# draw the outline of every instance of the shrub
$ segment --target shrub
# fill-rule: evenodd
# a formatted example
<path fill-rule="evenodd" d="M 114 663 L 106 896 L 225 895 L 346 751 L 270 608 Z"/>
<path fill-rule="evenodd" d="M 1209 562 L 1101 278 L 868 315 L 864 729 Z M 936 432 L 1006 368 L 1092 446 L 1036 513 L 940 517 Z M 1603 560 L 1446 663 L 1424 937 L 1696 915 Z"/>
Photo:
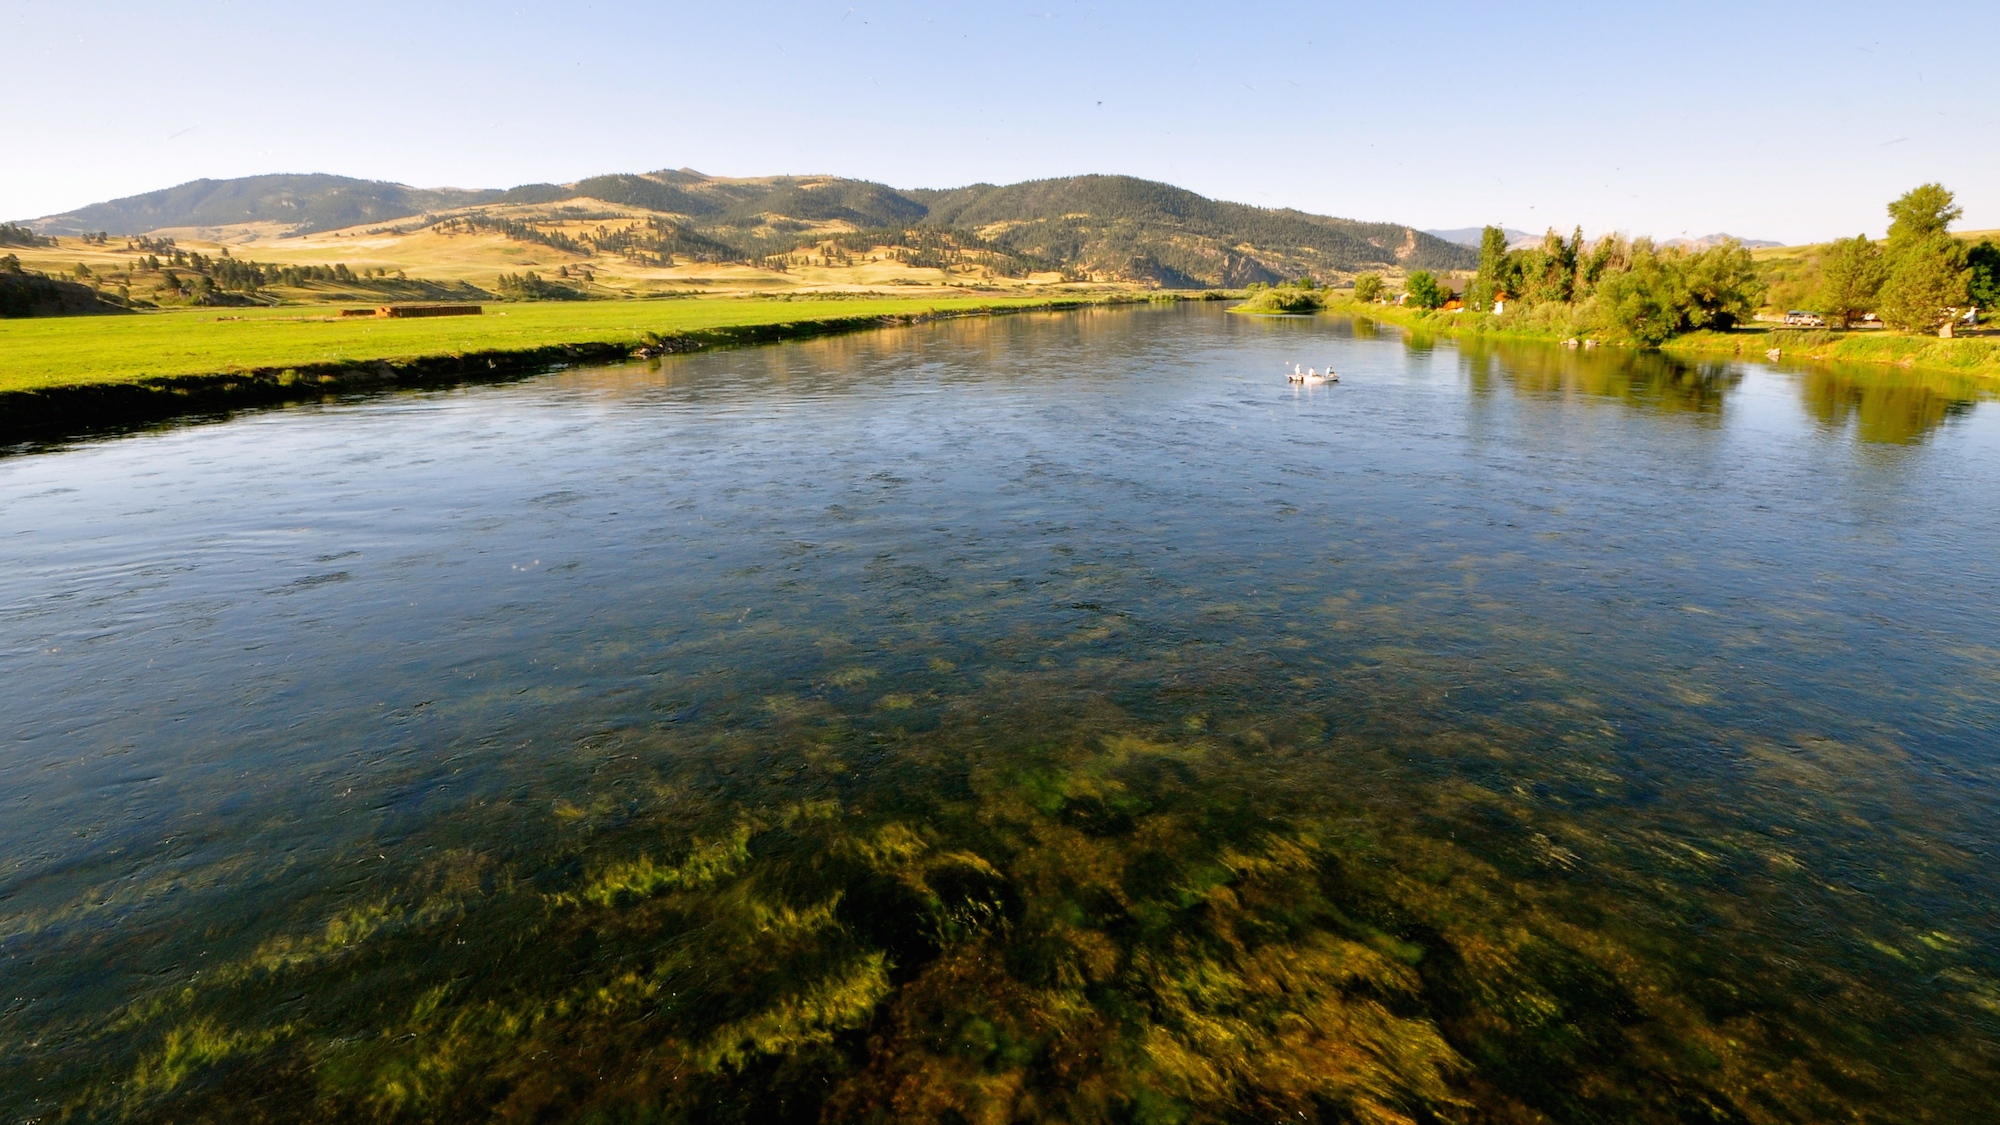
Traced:
<path fill-rule="evenodd" d="M 1608 275 L 1597 290 L 1599 324 L 1610 334 L 1657 346 L 1682 326 L 1680 309 L 1684 296 L 1678 290 L 1678 280 L 1659 254 L 1649 252 L 1636 256 L 1631 269 Z"/>
<path fill-rule="evenodd" d="M 1450 291 L 1439 284 L 1435 276 L 1429 271 L 1419 270 L 1409 275 L 1405 286 L 1410 305 L 1424 309 L 1436 309 L 1442 307 L 1451 297 Z"/>
<path fill-rule="evenodd" d="M 1320 293 L 1315 290 L 1282 286 L 1257 291 L 1240 308 L 1246 311 L 1278 313 L 1302 313 L 1318 311 L 1324 307 L 1324 302 Z"/>
<path fill-rule="evenodd" d="M 1703 328 L 1728 329 L 1750 312 L 1756 281 L 1749 253 L 1734 241 L 1693 254 L 1673 249 L 1661 251 L 1642 241 L 1633 247 L 1630 268 L 1607 274 L 1598 285 L 1595 320 L 1608 334 L 1655 346 L 1676 333 Z"/>
<path fill-rule="evenodd" d="M 585 294 L 574 288 L 545 280 L 532 270 L 521 275 L 503 274 L 498 278 L 497 287 L 503 296 L 533 300 L 585 300 Z"/>

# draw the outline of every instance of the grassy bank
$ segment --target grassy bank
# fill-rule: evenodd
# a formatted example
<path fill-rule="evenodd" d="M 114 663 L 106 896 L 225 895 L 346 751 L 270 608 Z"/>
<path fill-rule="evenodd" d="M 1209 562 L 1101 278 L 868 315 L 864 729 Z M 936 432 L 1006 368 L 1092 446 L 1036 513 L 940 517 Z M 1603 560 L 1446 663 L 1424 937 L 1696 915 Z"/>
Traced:
<path fill-rule="evenodd" d="M 1930 336 L 1910 336 L 1878 330 L 1850 331 L 1799 331 L 1752 325 L 1726 331 L 1699 331 L 1672 338 L 1658 349 L 1669 354 L 1762 356 L 1775 347 L 1787 358 L 1876 364 L 1966 376 L 2000 388 L 2000 337 L 1977 336 L 1942 339 Z M 1506 319 L 1483 314 L 1426 311 L 1335 299 L 1327 310 L 1444 335 L 1557 342 L 1567 334 L 1508 325 Z"/>
<path fill-rule="evenodd" d="M 1942 339 L 1931 336 L 1909 336 L 1876 330 L 1864 331 L 1794 330 L 1748 327 L 1728 332 L 1695 332 L 1670 340 L 1661 350 L 1697 354 L 1736 354 L 1759 355 L 1775 347 L 1787 358 L 1878 364 L 1971 376 L 2000 387 L 2000 337 L 1979 336 Z"/>
<path fill-rule="evenodd" d="M 522 303 L 487 307 L 484 316 L 406 319 L 339 318 L 296 308 L 170 312 L 91 318 L 53 318 L 0 322 L 0 392 L 89 384 L 120 383 L 179 376 L 237 374 L 276 369 L 383 362 L 396 363 L 437 356 L 537 350 L 555 346 L 618 344 L 636 347 L 647 333 L 669 336 L 743 327 L 944 313 L 982 312 L 1063 304 L 1046 300 L 966 297 L 934 299 L 771 300 L 749 299 Z"/>
<path fill-rule="evenodd" d="M 417 319 L 329 318 L 292 309 L 158 313 L 118 317 L 54 318 L 0 323 L 0 443 L 41 440 L 167 418 L 398 386 L 428 386 L 509 377 L 562 364 L 612 362 L 630 357 L 650 338 L 669 351 L 769 342 L 945 318 L 1121 302 L 1126 299 L 968 298 L 931 299 L 732 299 L 523 304 L 489 307 L 484 316 Z"/>

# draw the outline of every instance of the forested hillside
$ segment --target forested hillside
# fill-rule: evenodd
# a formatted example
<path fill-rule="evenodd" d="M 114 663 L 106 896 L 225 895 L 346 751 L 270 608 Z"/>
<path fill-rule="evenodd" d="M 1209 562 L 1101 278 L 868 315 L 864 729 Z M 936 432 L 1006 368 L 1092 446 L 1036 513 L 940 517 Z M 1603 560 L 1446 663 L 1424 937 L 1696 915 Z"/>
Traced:
<path fill-rule="evenodd" d="M 492 191 L 429 190 L 329 175 L 267 175 L 224 180 L 198 180 L 162 190 L 96 204 L 69 213 L 47 217 L 28 224 L 43 234 L 79 235 L 101 230 L 121 234 L 139 234 L 162 228 L 269 222 L 287 223 L 300 232 L 331 229 L 499 199 L 507 193 Z"/>
<path fill-rule="evenodd" d="M 1477 252 L 1398 224 L 1361 222 L 1212 200 L 1174 186 L 1130 177 L 1097 175 L 943 190 L 899 190 L 877 183 L 831 177 L 720 178 L 685 170 L 591 177 L 568 185 L 534 184 L 507 190 L 433 190 L 323 175 L 204 180 L 36 220 L 28 225 L 45 235 L 105 231 L 133 235 L 162 229 L 273 222 L 295 236 L 377 223 L 457 221 L 537 243 L 568 236 L 538 230 L 535 215 L 488 214 L 485 209 L 589 201 L 657 214 L 640 238 L 614 252 L 696 256 L 703 260 L 781 263 L 799 254 L 865 253 L 872 247 L 897 247 L 898 261 L 980 262 L 1008 276 L 1034 271 L 1180 287 L 1236 286 L 1309 276 L 1327 283 L 1361 270 L 1471 268 Z"/>

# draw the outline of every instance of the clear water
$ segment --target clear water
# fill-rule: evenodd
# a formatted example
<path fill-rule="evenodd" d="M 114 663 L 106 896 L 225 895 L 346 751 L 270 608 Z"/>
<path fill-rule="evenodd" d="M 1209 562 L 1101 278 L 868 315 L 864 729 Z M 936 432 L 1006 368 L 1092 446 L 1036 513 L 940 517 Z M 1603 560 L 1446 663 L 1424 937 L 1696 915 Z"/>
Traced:
<path fill-rule="evenodd" d="M 5 1120 L 374 1119 L 1122 1121 L 1971 1121 L 2000 1115 L 2000 752 L 2000 410 L 1963 388 L 1902 374 L 1454 344 L 1330 318 L 1242 318 L 1199 307 L 1009 317 L 263 413 L 0 460 L 0 1104 Z M 1337 387 L 1288 387 L 1291 362 L 1338 367 Z"/>

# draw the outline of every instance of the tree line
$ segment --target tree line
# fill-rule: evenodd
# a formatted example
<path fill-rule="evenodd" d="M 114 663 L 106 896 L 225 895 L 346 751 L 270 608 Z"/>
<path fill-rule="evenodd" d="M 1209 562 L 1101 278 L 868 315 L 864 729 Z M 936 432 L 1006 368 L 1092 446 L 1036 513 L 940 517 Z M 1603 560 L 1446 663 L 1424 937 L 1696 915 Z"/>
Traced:
<path fill-rule="evenodd" d="M 1482 233 L 1477 272 L 1463 293 L 1466 308 L 1503 316 L 1510 325 L 1575 335 L 1593 332 L 1653 345 L 1680 333 L 1703 329 L 1726 329 L 1749 318 L 1767 295 L 1799 304 L 1843 327 L 1871 312 L 1893 328 L 1950 335 L 1953 323 L 1974 307 L 1989 308 L 2000 301 L 2000 249 L 1989 240 L 1971 247 L 1948 231 L 1962 213 L 1952 193 L 1934 182 L 1911 190 L 1887 206 L 1891 222 L 1886 241 L 1877 244 L 1863 235 L 1830 243 L 1809 255 L 1802 277 L 1761 273 L 1749 251 L 1733 240 L 1703 250 L 1611 235 L 1586 243 L 1579 227 L 1565 240 L 1550 229 L 1539 246 L 1510 250 L 1504 230 L 1489 225 Z M 1419 269 L 1406 278 L 1404 302 L 1419 308 L 1438 309 L 1455 297 L 1436 275 Z M 1378 300 L 1384 291 L 1380 274 L 1365 274 L 1356 279 L 1356 299 Z"/>
<path fill-rule="evenodd" d="M 547 231 L 531 222 L 476 213 L 439 219 L 432 224 L 433 231 L 446 234 L 492 231 L 512 240 L 540 244 L 556 250 L 586 256 L 602 253 L 617 254 L 637 264 L 664 267 L 672 266 L 676 257 L 705 262 L 749 261 L 738 248 L 700 234 L 670 220 L 654 217 L 641 224 L 615 228 L 601 224 L 580 238 L 561 230 Z"/>
<path fill-rule="evenodd" d="M 2000 248 L 1989 238 L 1972 247 L 1949 233 L 1949 227 L 1963 215 L 1953 193 L 1935 182 L 1911 190 L 1887 206 L 1891 221 L 1886 240 L 1878 244 L 1864 234 L 1831 242 L 1808 257 L 1803 278 L 1792 279 L 1786 297 L 1804 290 L 1799 304 L 1843 328 L 1871 311 L 1889 326 L 1909 331 L 1937 331 L 1946 336 L 1960 315 L 1976 308 L 1991 309 L 2000 302 Z"/>
<path fill-rule="evenodd" d="M 170 287 L 195 290 L 216 289 L 251 294 L 268 286 L 301 287 L 313 282 L 352 284 L 388 278 L 387 269 L 371 267 L 356 271 L 343 262 L 326 265 L 269 264 L 234 258 L 225 249 L 218 258 L 172 247 L 165 258 L 151 253 L 135 260 L 134 272 L 155 272 L 163 274 Z M 184 280 L 177 273 L 182 269 L 192 276 Z"/>
<path fill-rule="evenodd" d="M 440 234 L 475 233 L 481 230 L 491 230 L 511 240 L 536 243 L 561 251 L 587 255 L 591 251 L 583 244 L 560 231 L 544 231 L 530 223 L 477 213 L 446 218 L 433 225 L 433 230 Z"/>
<path fill-rule="evenodd" d="M 226 247 L 216 257 L 176 247 L 171 238 L 155 239 L 141 237 L 132 244 L 156 251 L 138 255 L 125 270 L 98 272 L 79 262 L 72 272 L 77 280 L 95 285 L 114 284 L 119 300 L 130 303 L 130 288 L 145 278 L 156 295 L 190 300 L 198 304 L 238 304 L 270 287 L 304 288 L 316 284 L 337 285 L 380 289 L 414 285 L 435 290 L 435 283 L 409 281 L 402 271 L 378 267 L 353 268 L 343 262 L 326 265 L 261 263 L 232 256 Z M 458 287 L 478 296 L 482 292 L 461 283 Z"/>
<path fill-rule="evenodd" d="M 872 228 L 796 243 L 782 253 L 793 254 L 812 246 L 826 261 L 851 260 L 851 256 L 882 247 L 885 257 L 916 269 L 948 269 L 956 266 L 979 265 L 1005 277 L 1025 277 L 1032 273 L 1061 271 L 1063 264 L 1042 256 L 1013 249 L 964 229 L 928 225 Z"/>
<path fill-rule="evenodd" d="M 27 248 L 57 246 L 58 240 L 54 237 L 39 235 L 27 226 L 8 222 L 0 222 L 0 246 L 17 246 Z M 88 245 L 107 245 L 111 236 L 106 231 L 84 233 L 80 237 L 81 241 Z"/>
<path fill-rule="evenodd" d="M 635 264 L 664 268 L 672 266 L 677 258 L 706 263 L 715 263 L 745 260 L 739 248 L 695 232 L 684 225 L 653 216 L 644 224 L 618 228 L 599 226 L 589 239 L 597 252 L 618 254 Z"/>
<path fill-rule="evenodd" d="M 1705 249 L 1658 245 L 1648 238 L 1627 239 L 1616 233 L 1587 243 L 1578 227 L 1567 241 L 1549 230 L 1538 247 L 1510 251 L 1504 232 L 1494 226 L 1483 230 L 1478 271 L 1467 288 L 1466 303 L 1474 309 L 1500 309 L 1511 319 L 1572 334 L 1593 330 L 1646 343 L 1658 343 L 1676 334 L 1705 328 L 1726 329 L 1751 316 L 1762 292 L 1750 252 L 1733 240 Z M 1430 286 L 1409 285 L 1413 302 L 1434 308 L 1449 298 L 1434 281 Z"/>
<path fill-rule="evenodd" d="M 503 273 L 499 276 L 496 287 L 503 297 L 525 300 L 586 300 L 586 294 L 576 288 L 547 280 L 531 270 L 519 275 Z"/>
<path fill-rule="evenodd" d="M 0 246 L 14 246 L 33 248 L 55 244 L 55 239 L 41 236 L 26 226 L 7 222 L 0 222 Z"/>
<path fill-rule="evenodd" d="M 1727 329 L 1752 316 L 1762 290 L 1751 254 L 1735 240 L 1704 249 L 1657 245 L 1650 239 L 1611 235 L 1587 243 L 1579 228 L 1566 240 L 1551 230 L 1539 246 L 1510 251 L 1504 230 L 1491 226 L 1483 230 L 1479 266 L 1463 297 L 1466 308 L 1503 317 L 1513 326 L 1572 335 L 1594 332 L 1654 345 L 1678 334 L 1701 329 Z M 1455 299 L 1455 293 L 1434 274 L 1419 269 L 1406 278 L 1404 302 L 1420 309 L 1439 309 Z M 1374 300 L 1385 291 L 1381 276 L 1369 273 L 1356 280 L 1356 299 Z"/>

